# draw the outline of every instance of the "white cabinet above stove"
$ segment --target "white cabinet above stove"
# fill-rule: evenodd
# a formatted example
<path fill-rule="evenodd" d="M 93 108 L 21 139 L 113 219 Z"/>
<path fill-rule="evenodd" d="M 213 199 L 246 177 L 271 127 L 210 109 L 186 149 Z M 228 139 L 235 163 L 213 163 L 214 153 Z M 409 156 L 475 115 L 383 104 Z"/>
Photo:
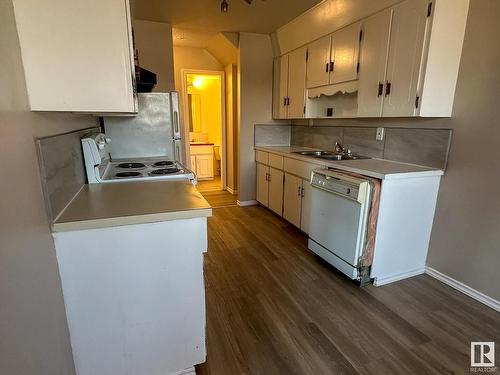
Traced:
<path fill-rule="evenodd" d="M 84 2 L 75 0 L 13 0 L 14 9 L 31 111 L 55 111 L 101 113 L 133 113 L 137 111 L 134 90 L 135 81 L 129 0 L 89 0 Z"/>

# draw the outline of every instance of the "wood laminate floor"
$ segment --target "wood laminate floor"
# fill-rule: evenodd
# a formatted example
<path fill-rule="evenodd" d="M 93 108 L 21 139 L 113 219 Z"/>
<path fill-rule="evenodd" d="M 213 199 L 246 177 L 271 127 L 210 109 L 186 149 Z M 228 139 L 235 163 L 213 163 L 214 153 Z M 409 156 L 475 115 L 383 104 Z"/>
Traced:
<path fill-rule="evenodd" d="M 197 366 L 197 375 L 278 374 L 470 374 L 470 341 L 497 341 L 497 362 L 500 342 L 500 314 L 433 279 L 424 275 L 376 288 L 372 286 L 360 288 L 325 264 L 307 250 L 306 236 L 284 221 L 263 208 L 255 206 L 244 208 L 236 207 L 215 209 L 213 217 L 209 219 L 209 249 L 205 257 L 205 271 L 207 315 L 207 363 Z"/>
<path fill-rule="evenodd" d="M 226 191 L 218 190 L 220 191 L 199 191 L 203 196 L 213 208 L 227 207 L 236 206 L 237 204 L 237 196 L 233 195 Z"/>

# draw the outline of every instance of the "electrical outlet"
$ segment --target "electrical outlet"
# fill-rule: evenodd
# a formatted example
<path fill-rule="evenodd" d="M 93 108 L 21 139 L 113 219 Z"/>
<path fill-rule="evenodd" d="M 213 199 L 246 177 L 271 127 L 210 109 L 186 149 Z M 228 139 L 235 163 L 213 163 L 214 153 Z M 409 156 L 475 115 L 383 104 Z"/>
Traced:
<path fill-rule="evenodd" d="M 386 129 L 382 127 L 378 127 L 376 133 L 376 140 L 382 141 L 384 138 L 385 130 Z"/>

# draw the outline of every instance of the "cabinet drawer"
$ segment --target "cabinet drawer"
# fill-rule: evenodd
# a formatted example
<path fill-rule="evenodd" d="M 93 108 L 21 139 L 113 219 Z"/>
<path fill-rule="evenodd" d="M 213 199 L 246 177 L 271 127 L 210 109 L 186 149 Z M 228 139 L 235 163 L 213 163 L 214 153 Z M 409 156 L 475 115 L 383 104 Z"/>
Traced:
<path fill-rule="evenodd" d="M 193 155 L 213 155 L 213 146 L 210 145 L 196 146 L 191 145 L 190 148 L 190 154 Z"/>
<path fill-rule="evenodd" d="M 268 165 L 268 158 L 269 154 L 266 152 L 258 150 L 256 150 L 255 153 L 255 160 L 260 163 L 267 165 Z"/>
<path fill-rule="evenodd" d="M 284 158 L 284 171 L 289 173 L 300 177 L 304 179 L 309 180 L 311 176 L 311 172 L 316 169 L 326 168 L 320 165 L 309 163 L 289 158 Z"/>
<path fill-rule="evenodd" d="M 269 166 L 281 170 L 283 169 L 283 156 L 278 155 L 270 153 L 268 155 L 268 160 Z"/>

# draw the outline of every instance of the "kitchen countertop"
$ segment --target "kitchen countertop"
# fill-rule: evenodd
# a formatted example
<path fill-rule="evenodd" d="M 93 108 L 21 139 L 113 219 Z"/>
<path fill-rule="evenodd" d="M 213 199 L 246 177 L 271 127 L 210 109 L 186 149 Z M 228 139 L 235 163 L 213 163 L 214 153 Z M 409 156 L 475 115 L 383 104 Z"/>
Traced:
<path fill-rule="evenodd" d="M 131 182 L 95 184 L 86 184 L 56 219 L 52 227 L 53 232 L 81 230 L 127 225 L 212 216 L 212 208 L 190 181 Z"/>
<path fill-rule="evenodd" d="M 439 176 L 444 174 L 444 170 L 429 167 L 380 159 L 365 159 L 332 161 L 293 153 L 299 151 L 316 150 L 311 148 L 295 146 L 255 146 L 256 150 L 266 151 L 291 158 L 337 169 L 360 174 L 381 179 L 396 179 L 416 177 Z"/>
<path fill-rule="evenodd" d="M 190 142 L 190 146 L 214 146 L 214 143 L 208 142 L 200 142 L 194 141 L 196 142 Z"/>

